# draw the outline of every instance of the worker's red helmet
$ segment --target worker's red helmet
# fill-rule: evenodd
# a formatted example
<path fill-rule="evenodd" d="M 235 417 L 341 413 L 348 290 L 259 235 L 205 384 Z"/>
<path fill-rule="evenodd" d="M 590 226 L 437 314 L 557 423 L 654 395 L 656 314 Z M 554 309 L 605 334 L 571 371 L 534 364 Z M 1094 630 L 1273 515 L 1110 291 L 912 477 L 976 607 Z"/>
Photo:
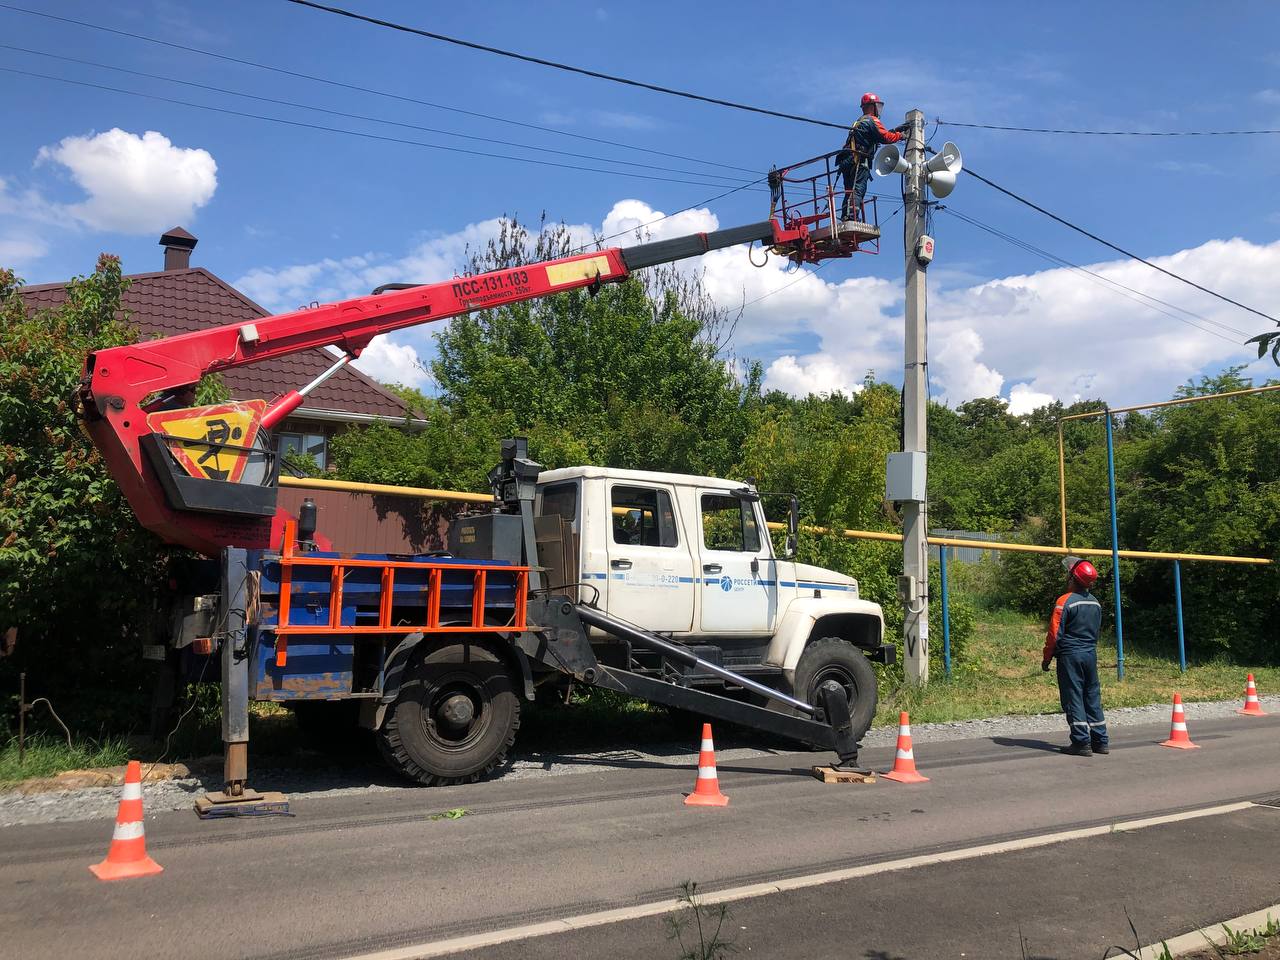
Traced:
<path fill-rule="evenodd" d="M 861 105 L 864 110 L 868 105 L 875 104 L 883 105 L 884 101 L 876 94 L 872 92 L 866 92 L 861 99 Z"/>
<path fill-rule="evenodd" d="M 1071 568 L 1070 574 L 1073 580 L 1082 587 L 1087 590 L 1095 584 L 1098 578 L 1098 573 L 1093 564 L 1086 560 L 1081 560 Z"/>

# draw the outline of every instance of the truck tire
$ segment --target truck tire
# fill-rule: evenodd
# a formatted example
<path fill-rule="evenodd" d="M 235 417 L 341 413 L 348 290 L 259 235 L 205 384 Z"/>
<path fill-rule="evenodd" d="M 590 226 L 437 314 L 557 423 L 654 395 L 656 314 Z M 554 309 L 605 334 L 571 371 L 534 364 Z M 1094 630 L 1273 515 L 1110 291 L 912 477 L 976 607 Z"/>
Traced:
<path fill-rule="evenodd" d="M 520 706 L 516 682 L 501 654 L 486 640 L 462 639 L 428 647 L 408 668 L 397 699 L 388 711 L 377 741 L 385 759 L 400 773 L 425 787 L 475 782 L 493 771 L 504 759 L 519 726 Z"/>
<path fill-rule="evenodd" d="M 796 667 L 794 689 L 796 698 L 818 706 L 817 691 L 823 682 L 834 679 L 845 689 L 848 695 L 854 736 L 860 741 L 872 723 L 877 706 L 877 683 L 875 674 L 870 662 L 862 651 L 849 642 L 837 637 L 825 637 L 810 643 L 802 653 Z"/>

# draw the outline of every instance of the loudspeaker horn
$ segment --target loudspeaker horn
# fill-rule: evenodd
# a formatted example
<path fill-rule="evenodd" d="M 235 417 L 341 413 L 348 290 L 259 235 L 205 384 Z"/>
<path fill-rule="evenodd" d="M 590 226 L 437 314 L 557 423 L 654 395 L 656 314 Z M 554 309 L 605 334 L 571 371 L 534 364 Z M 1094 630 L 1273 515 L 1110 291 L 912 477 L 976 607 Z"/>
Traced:
<path fill-rule="evenodd" d="M 894 174 L 902 174 L 908 172 L 909 166 L 897 148 L 890 144 L 885 144 L 878 152 L 875 159 L 874 170 L 877 176 L 884 177 Z"/>
<path fill-rule="evenodd" d="M 952 141 L 947 141 L 939 151 L 926 162 L 926 170 L 931 173 L 950 172 L 957 175 L 962 170 L 962 158 L 958 147 Z"/>
<path fill-rule="evenodd" d="M 950 170 L 929 171 L 927 178 L 929 186 L 935 197 L 942 199 L 947 197 L 953 190 L 956 184 L 956 173 Z"/>

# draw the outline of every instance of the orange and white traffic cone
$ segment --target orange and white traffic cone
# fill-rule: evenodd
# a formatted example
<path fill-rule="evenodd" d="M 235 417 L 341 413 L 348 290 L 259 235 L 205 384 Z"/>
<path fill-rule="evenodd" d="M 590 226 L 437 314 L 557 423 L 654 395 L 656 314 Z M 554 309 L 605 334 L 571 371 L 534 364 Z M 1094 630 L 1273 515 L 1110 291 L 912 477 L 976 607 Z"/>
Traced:
<path fill-rule="evenodd" d="M 1170 738 L 1159 745 L 1173 748 L 1184 749 L 1198 749 L 1199 747 L 1190 740 L 1186 723 L 1184 710 L 1180 695 L 1176 692 L 1173 697 L 1173 708 Z"/>
<path fill-rule="evenodd" d="M 164 869 L 146 854 L 140 761 L 132 760 L 128 764 L 111 844 L 106 859 L 100 863 L 88 867 L 100 880 L 116 880 L 160 873 Z"/>
<path fill-rule="evenodd" d="M 929 778 L 918 773 L 915 765 L 909 717 L 907 712 L 903 710 L 900 714 L 900 722 L 894 766 L 892 770 L 883 775 L 884 779 L 907 783 L 927 782 Z"/>
<path fill-rule="evenodd" d="M 706 806 L 726 806 L 730 799 L 719 790 L 711 726 L 709 722 L 703 724 L 697 776 L 694 791 L 685 797 L 685 805 Z"/>
<path fill-rule="evenodd" d="M 1241 715 L 1252 716 L 1269 716 L 1266 712 L 1262 710 L 1258 696 L 1253 674 L 1249 673 L 1247 678 L 1245 702 L 1244 707 L 1235 712 Z"/>

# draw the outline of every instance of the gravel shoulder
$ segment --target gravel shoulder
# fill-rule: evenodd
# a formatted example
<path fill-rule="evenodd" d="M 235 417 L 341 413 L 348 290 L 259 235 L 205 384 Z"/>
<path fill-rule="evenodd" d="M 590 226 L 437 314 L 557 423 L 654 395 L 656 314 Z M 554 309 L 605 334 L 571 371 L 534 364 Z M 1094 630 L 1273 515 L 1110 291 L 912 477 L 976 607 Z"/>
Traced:
<path fill-rule="evenodd" d="M 697 741 L 691 736 L 688 744 L 660 743 L 586 752 L 546 753 L 516 753 L 501 777 L 507 780 L 579 774 L 654 765 L 696 767 L 698 752 L 689 746 Z M 379 763 L 345 759 L 341 766 L 301 768 L 262 766 L 254 768 L 255 783 L 262 789 L 280 790 L 290 795 L 320 798 L 412 789 Z M 39 823 L 109 819 L 115 817 L 120 789 L 114 786 L 31 793 L 0 792 L 0 827 Z M 1039 734 L 1055 735 L 1066 743 L 1066 722 L 1061 714 L 1010 716 L 912 726 L 914 745 L 945 741 Z M 189 808 L 202 792 L 222 788 L 220 771 L 144 784 L 144 805 L 148 814 Z M 1108 725 L 1115 727 L 1146 725 L 1170 721 L 1171 706 L 1164 704 L 1107 710 Z M 720 738 L 716 757 L 720 763 L 795 752 L 787 749 L 762 749 L 741 735 Z M 1239 698 L 1186 704 L 1187 720 L 1194 739 L 1195 721 L 1231 717 L 1240 706 Z M 870 730 L 863 741 L 864 748 L 893 747 L 898 732 L 893 726 Z M 1263 710 L 1280 714 L 1280 696 L 1262 697 Z"/>

